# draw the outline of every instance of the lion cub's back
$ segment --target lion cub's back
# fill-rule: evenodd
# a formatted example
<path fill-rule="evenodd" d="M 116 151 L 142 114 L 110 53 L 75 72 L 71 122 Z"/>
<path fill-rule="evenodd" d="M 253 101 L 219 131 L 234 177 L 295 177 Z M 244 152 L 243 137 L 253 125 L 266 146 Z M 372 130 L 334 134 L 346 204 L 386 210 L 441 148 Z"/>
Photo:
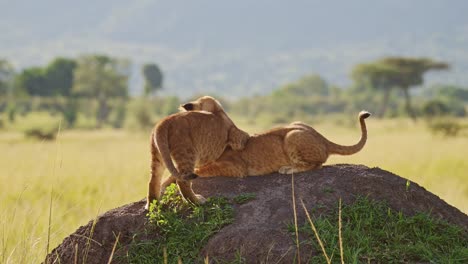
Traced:
<path fill-rule="evenodd" d="M 250 138 L 248 143 L 242 153 L 242 159 L 248 163 L 248 175 L 260 175 L 273 172 L 278 171 L 281 166 L 285 166 L 289 164 L 289 160 L 283 147 L 284 140 L 282 136 L 269 134 L 262 134 L 258 135 L 255 135 Z"/>
<path fill-rule="evenodd" d="M 191 146 L 185 146 L 194 150 L 197 157 L 197 167 L 211 161 L 216 160 L 223 152 L 227 144 L 228 138 L 228 127 L 222 118 L 211 113 L 205 112 L 191 111 L 189 112 L 183 112 L 178 114 L 171 127 L 172 133 L 170 142 L 177 144 L 182 141 L 180 137 L 188 137 L 191 144 Z"/>

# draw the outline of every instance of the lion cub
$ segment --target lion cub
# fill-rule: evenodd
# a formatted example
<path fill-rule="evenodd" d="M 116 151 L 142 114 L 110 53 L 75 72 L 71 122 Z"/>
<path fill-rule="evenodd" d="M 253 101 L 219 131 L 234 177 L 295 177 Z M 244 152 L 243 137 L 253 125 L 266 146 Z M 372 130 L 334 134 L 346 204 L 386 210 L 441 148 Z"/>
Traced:
<path fill-rule="evenodd" d="M 370 112 L 363 111 L 359 113 L 359 120 L 361 128 L 361 137 L 357 144 L 350 146 L 344 146 L 331 142 L 311 127 L 304 123 L 300 122 L 295 122 L 283 127 L 276 128 L 263 133 L 251 136 L 245 148 L 241 151 L 231 149 L 227 149 L 220 158 L 203 166 L 198 167 L 195 171 L 197 175 L 206 177 L 217 176 L 225 176 L 240 177 L 261 175 L 276 172 L 283 174 L 291 174 L 308 170 L 321 168 L 322 164 L 326 161 L 330 154 L 349 155 L 356 153 L 364 147 L 367 139 L 367 131 L 365 121 L 370 115 Z"/>
<path fill-rule="evenodd" d="M 151 136 L 151 154 L 152 158 L 151 167 L 151 178 L 149 182 L 149 188 L 146 207 L 147 209 L 151 201 L 160 197 L 161 193 L 161 178 L 165 168 L 167 168 L 171 174 L 171 178 L 175 179 L 183 196 L 187 199 L 194 203 L 202 203 L 206 200 L 201 196 L 194 193 L 191 187 L 191 180 L 198 176 L 194 173 L 194 168 L 204 166 L 209 162 L 214 161 L 219 158 L 228 145 L 233 149 L 240 150 L 244 147 L 249 138 L 249 134 L 237 128 L 230 118 L 227 115 L 218 101 L 213 98 L 208 96 L 204 96 L 194 101 L 181 106 L 181 110 L 189 110 L 191 111 L 180 112 L 169 116 L 160 121 L 153 130 Z M 197 109 L 205 111 L 196 111 Z"/>

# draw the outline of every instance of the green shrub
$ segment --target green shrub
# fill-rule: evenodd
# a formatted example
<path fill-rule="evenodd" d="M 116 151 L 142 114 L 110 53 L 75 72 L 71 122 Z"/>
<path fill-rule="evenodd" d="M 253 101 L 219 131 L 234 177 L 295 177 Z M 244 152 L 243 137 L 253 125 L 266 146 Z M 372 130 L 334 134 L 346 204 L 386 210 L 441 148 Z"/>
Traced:
<path fill-rule="evenodd" d="M 448 117 L 442 117 L 433 119 L 427 121 L 427 125 L 430 131 L 434 134 L 439 134 L 446 137 L 456 137 L 463 128 L 461 124 L 456 120 L 452 118 Z"/>
<path fill-rule="evenodd" d="M 454 99 L 449 100 L 447 99 L 435 99 L 428 101 L 423 104 L 421 109 L 423 116 L 427 118 L 431 118 L 443 116 L 449 116 L 462 117 L 466 116 L 465 104 L 462 101 Z"/>
<path fill-rule="evenodd" d="M 25 136 L 31 138 L 33 138 L 41 140 L 53 140 L 56 138 L 57 134 L 57 130 L 53 129 L 53 130 L 37 127 L 33 127 L 35 128 L 30 128 L 24 131 Z"/>
<path fill-rule="evenodd" d="M 58 131 L 60 122 L 60 118 L 51 116 L 49 113 L 41 112 L 35 112 L 37 113 L 32 113 L 24 117 L 18 118 L 16 125 L 16 129 L 22 131 L 26 137 L 42 140 L 52 140 L 56 138 Z"/>
<path fill-rule="evenodd" d="M 424 116 L 430 118 L 438 116 L 446 115 L 450 112 L 449 108 L 446 104 L 439 100 L 430 100 L 424 104 L 422 108 L 422 112 Z"/>

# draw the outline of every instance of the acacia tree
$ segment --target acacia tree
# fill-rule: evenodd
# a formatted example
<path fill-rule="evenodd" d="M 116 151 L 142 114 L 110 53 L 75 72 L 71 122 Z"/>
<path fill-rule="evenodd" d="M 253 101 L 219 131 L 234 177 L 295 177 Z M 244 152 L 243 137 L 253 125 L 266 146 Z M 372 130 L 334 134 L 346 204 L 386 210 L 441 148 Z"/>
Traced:
<path fill-rule="evenodd" d="M 380 117 L 384 116 L 388 105 L 391 90 L 395 87 L 396 83 L 394 82 L 395 78 L 399 73 L 398 70 L 391 66 L 378 63 L 368 63 L 366 64 L 360 64 L 354 67 L 352 72 L 352 76 L 356 83 L 359 85 L 369 86 L 375 89 L 383 91 L 384 95 L 383 100 L 379 114 Z"/>
<path fill-rule="evenodd" d="M 8 95 L 10 95 L 12 90 L 12 87 L 11 87 L 14 74 L 14 70 L 12 65 L 6 60 L 2 59 L 0 59 L 0 97 Z"/>
<path fill-rule="evenodd" d="M 44 70 L 44 72 L 48 88 L 53 95 L 57 95 L 68 96 L 71 94 L 71 90 L 73 85 L 73 80 L 74 70 L 77 65 L 75 60 L 66 58 L 59 57 L 50 62 Z"/>
<path fill-rule="evenodd" d="M 15 81 L 15 88 L 26 93 L 31 96 L 35 96 L 48 97 L 61 95 L 64 96 L 69 96 L 72 87 L 74 70 L 76 66 L 76 62 L 74 60 L 65 58 L 56 58 L 45 67 L 32 67 L 24 69 L 21 73 L 16 76 Z"/>
<path fill-rule="evenodd" d="M 130 73 L 130 65 L 129 60 L 112 58 L 104 55 L 84 55 L 77 59 L 77 67 L 74 73 L 74 79 L 72 91 L 75 95 L 92 99 L 97 99 L 98 103 L 98 108 L 96 117 L 97 121 L 97 127 L 101 127 L 103 123 L 107 121 L 109 112 L 108 100 L 112 98 L 126 98 L 128 95 L 128 81 Z"/>
<path fill-rule="evenodd" d="M 143 75 L 145 80 L 144 90 L 144 94 L 147 96 L 154 93 L 162 88 L 163 79 L 163 75 L 160 69 L 156 64 L 150 63 L 151 64 L 147 64 L 143 65 L 142 70 Z"/>
<path fill-rule="evenodd" d="M 24 92 L 30 96 L 51 96 L 52 92 L 49 88 L 46 77 L 44 73 L 44 69 L 40 67 L 31 67 L 22 70 L 15 78 L 14 83 L 15 90 L 18 92 Z"/>
<path fill-rule="evenodd" d="M 355 81 L 362 84 L 367 84 L 376 89 L 384 90 L 384 96 L 382 104 L 382 109 L 380 115 L 384 115 L 388 104 L 389 96 L 391 89 L 396 88 L 402 89 L 405 99 L 405 107 L 407 112 L 411 118 L 416 119 L 416 116 L 413 109 L 412 109 L 409 89 L 423 83 L 423 74 L 430 70 L 444 70 L 449 68 L 449 64 L 442 62 L 437 62 L 427 58 L 387 57 L 372 63 L 360 64 L 353 69 L 352 76 Z"/>

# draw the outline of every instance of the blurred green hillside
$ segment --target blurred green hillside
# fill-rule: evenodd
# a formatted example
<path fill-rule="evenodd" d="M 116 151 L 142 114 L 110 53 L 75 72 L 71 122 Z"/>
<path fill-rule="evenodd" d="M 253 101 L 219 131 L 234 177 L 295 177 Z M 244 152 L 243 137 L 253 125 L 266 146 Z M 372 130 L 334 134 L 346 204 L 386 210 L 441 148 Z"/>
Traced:
<path fill-rule="evenodd" d="M 444 0 L 340 1 L 322 1 L 296 0 L 293 4 L 285 1 L 250 1 L 246 0 L 230 1 L 134 1 L 114 0 L 63 2 L 51 0 L 39 1 L 0 1 L 1 16 L 0 21 L 0 57 L 5 57 L 18 69 L 45 64 L 57 56 L 76 57 L 84 53 L 95 52 L 132 59 L 130 85 L 130 95 L 137 95 L 144 89 L 143 80 L 140 74 L 140 67 L 149 61 L 156 61 L 162 65 L 167 77 L 166 88 L 161 94 L 178 96 L 185 100 L 190 95 L 197 92 L 222 94 L 230 98 L 271 93 L 276 87 L 293 81 L 308 73 L 315 72 L 331 83 L 341 86 L 350 86 L 349 73 L 354 64 L 388 55 L 427 56 L 446 61 L 452 65 L 454 70 L 444 74 L 432 74 L 428 76 L 428 84 L 449 83 L 460 85 L 468 84 L 468 36 L 468 18 L 465 13 L 468 8 L 467 1 L 455 0 L 448 4 Z"/>

